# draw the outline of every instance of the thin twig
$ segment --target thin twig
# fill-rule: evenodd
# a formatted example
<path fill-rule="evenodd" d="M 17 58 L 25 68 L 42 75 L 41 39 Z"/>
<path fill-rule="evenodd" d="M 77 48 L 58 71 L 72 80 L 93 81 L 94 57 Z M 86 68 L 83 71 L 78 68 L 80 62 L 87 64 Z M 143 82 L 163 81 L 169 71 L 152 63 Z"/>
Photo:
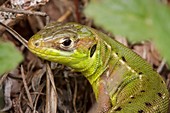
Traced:
<path fill-rule="evenodd" d="M 157 71 L 159 74 L 162 70 L 166 62 L 166 61 L 167 60 L 163 59 L 160 65 L 157 69 Z"/>
<path fill-rule="evenodd" d="M 46 16 L 48 15 L 44 12 L 35 11 L 25 10 L 21 10 L 20 8 L 20 10 L 8 8 L 2 7 L 0 7 L 0 11 L 7 12 L 9 12 L 21 14 L 33 15 Z"/>
<path fill-rule="evenodd" d="M 50 111 L 54 113 L 58 112 L 57 111 L 57 93 L 55 85 L 54 78 L 53 74 L 48 63 L 46 63 L 46 67 L 47 69 L 46 68 L 47 72 L 48 79 L 49 79 L 51 84 L 50 85 L 50 90 L 51 88 L 50 95 L 50 101 L 51 99 L 50 106 Z"/>
<path fill-rule="evenodd" d="M 42 92 L 43 89 L 45 85 L 45 81 L 42 81 L 44 82 L 40 85 L 39 90 L 39 92 L 38 91 L 37 96 L 34 103 L 33 113 L 36 113 L 36 109 L 37 105 L 40 95 L 42 95 L 42 93 L 39 93 L 41 92 Z"/>
<path fill-rule="evenodd" d="M 23 66 L 21 64 L 21 73 L 22 77 L 25 90 L 27 94 L 28 99 L 30 103 L 30 106 L 33 110 L 33 103 L 30 92 L 29 93 L 29 89 L 27 85 L 25 76 Z"/>
<path fill-rule="evenodd" d="M 0 25 L 4 26 L 9 33 L 10 33 L 17 39 L 26 47 L 28 48 L 27 43 L 29 42 L 26 40 L 14 30 L 11 28 L 7 26 L 1 22 L 0 21 Z"/>
<path fill-rule="evenodd" d="M 59 22 L 63 22 L 71 13 L 71 12 L 72 11 L 68 10 L 64 13 L 65 14 L 61 16 L 57 21 Z"/>
<path fill-rule="evenodd" d="M 46 75 L 46 102 L 45 109 L 45 113 L 50 113 L 50 81 L 47 73 Z M 46 64 L 46 69 L 47 67 L 47 62 Z"/>
<path fill-rule="evenodd" d="M 53 87 L 56 94 L 57 95 L 56 87 L 55 86 L 54 77 L 52 72 L 48 63 L 46 64 L 47 66 L 47 72 L 49 76 L 50 81 Z"/>
<path fill-rule="evenodd" d="M 76 104 L 77 91 L 77 82 L 76 78 L 74 78 L 75 82 L 74 93 L 73 98 L 73 102 L 74 112 L 77 113 Z"/>

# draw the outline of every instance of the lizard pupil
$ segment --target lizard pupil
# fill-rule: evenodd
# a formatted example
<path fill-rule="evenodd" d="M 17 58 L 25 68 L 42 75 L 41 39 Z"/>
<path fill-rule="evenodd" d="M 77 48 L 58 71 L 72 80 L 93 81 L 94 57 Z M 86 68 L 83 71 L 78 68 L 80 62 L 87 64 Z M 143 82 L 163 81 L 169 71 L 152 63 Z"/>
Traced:
<path fill-rule="evenodd" d="M 69 46 L 70 45 L 72 41 L 70 39 L 66 39 L 62 44 L 65 46 Z"/>

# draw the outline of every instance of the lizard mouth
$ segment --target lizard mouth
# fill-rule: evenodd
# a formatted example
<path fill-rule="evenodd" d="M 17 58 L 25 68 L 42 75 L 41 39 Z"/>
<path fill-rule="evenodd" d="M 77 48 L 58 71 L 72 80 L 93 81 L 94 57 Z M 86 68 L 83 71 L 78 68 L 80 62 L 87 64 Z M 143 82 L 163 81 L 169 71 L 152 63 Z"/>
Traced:
<path fill-rule="evenodd" d="M 50 47 L 49 49 L 44 47 L 40 46 L 40 43 L 35 42 L 35 41 L 32 37 L 28 42 L 28 48 L 31 52 L 44 59 L 49 60 L 51 60 L 48 58 L 57 57 L 57 55 L 50 54 L 52 53 L 54 53 L 49 51 Z"/>

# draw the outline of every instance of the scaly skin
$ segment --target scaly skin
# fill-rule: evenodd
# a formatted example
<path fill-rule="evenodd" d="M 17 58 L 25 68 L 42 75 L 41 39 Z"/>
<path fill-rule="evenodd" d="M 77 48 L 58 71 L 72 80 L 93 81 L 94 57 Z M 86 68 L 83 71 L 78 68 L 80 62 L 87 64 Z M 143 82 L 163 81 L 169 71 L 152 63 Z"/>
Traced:
<path fill-rule="evenodd" d="M 71 67 L 76 71 L 80 72 L 88 79 L 92 86 L 98 103 L 94 109 L 89 112 L 96 113 L 106 113 L 104 112 L 113 113 L 167 113 L 168 106 L 169 100 L 169 94 L 165 84 L 163 80 L 158 73 L 155 72 L 149 64 L 134 52 L 118 42 L 110 38 L 104 34 L 100 32 L 86 26 L 81 25 L 74 23 L 60 24 L 62 23 L 51 23 L 32 37 L 28 42 L 28 47 L 30 51 L 31 51 L 40 57 L 47 60 L 63 64 Z"/>

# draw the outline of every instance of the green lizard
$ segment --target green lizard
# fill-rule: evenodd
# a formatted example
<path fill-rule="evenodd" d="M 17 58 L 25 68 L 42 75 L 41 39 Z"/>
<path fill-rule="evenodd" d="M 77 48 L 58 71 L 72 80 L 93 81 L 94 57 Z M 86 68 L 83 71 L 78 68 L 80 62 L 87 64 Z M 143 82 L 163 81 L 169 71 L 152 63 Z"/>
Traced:
<path fill-rule="evenodd" d="M 167 113 L 169 101 L 169 93 L 163 80 L 157 72 L 155 72 L 149 64 L 139 56 L 131 50 L 115 40 L 111 39 L 106 35 L 92 28 L 78 24 L 74 23 L 68 23 L 64 24 L 55 22 L 57 23 L 51 23 L 45 27 L 32 37 L 30 39 L 28 42 L 28 49 L 35 54 L 43 59 L 54 62 L 60 63 L 69 66 L 75 70 L 82 73 L 88 80 L 92 86 L 98 103 L 90 112 L 95 113 Z"/>

